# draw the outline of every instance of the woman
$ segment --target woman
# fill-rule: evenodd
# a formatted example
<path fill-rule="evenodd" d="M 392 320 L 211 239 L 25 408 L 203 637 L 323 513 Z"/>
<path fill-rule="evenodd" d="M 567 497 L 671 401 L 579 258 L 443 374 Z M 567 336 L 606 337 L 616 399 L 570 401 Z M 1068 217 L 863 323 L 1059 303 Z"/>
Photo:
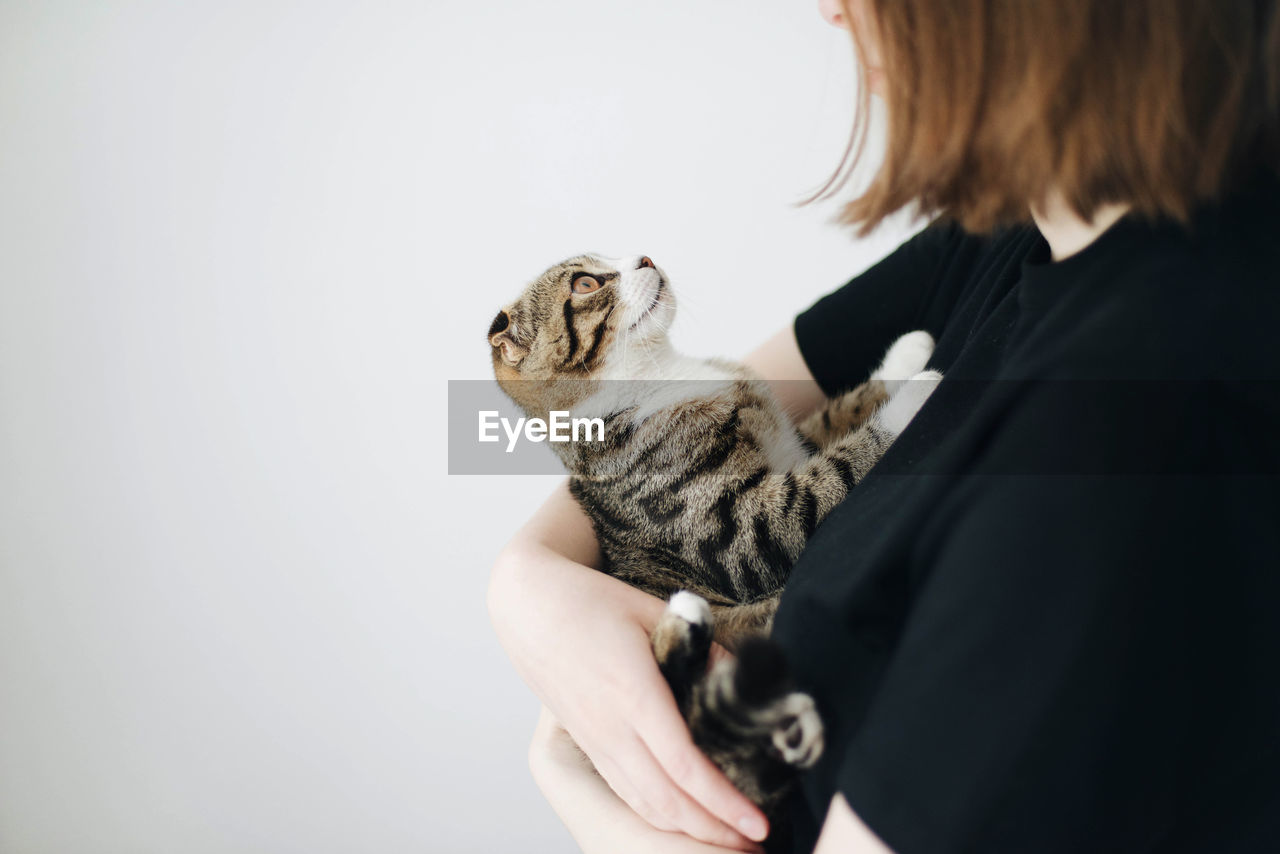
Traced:
<path fill-rule="evenodd" d="M 827 722 L 828 749 L 795 799 L 793 851 L 1280 851 L 1280 540 L 1279 359 L 1270 341 L 1280 328 L 1280 21 L 1275 0 L 820 0 L 824 18 L 851 31 L 867 84 L 887 101 L 889 154 L 869 190 L 846 206 L 844 222 L 867 229 L 908 204 L 940 215 L 931 227 L 804 314 L 747 359 L 800 414 L 863 378 L 895 335 L 923 326 L 939 340 L 932 362 L 946 377 L 897 444 L 817 531 L 791 576 L 774 632 Z M 665 604 L 591 569 L 600 559 L 589 523 L 562 488 L 523 527 L 494 566 L 489 607 L 504 647 L 545 706 L 529 757 L 539 785 L 586 852 L 757 850 L 765 820 L 694 748 L 649 652 L 647 634 Z M 577 758 L 567 731 L 602 775 Z"/>

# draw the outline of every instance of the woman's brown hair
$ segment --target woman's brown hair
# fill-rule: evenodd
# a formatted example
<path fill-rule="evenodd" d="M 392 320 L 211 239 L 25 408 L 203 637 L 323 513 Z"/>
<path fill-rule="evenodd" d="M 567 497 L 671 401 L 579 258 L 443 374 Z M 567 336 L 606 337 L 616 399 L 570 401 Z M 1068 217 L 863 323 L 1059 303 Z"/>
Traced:
<path fill-rule="evenodd" d="M 1086 220 L 1103 203 L 1128 203 L 1140 214 L 1186 220 L 1196 203 L 1217 198 L 1261 165 L 1280 172 L 1280 17 L 1277 0 L 867 0 L 873 32 L 852 32 L 860 56 L 866 39 L 876 39 L 886 77 L 887 145 L 885 159 L 868 189 L 845 206 L 839 220 L 868 232 L 894 211 L 910 206 L 949 217 L 975 233 L 1029 219 L 1029 206 L 1055 187 Z M 853 137 L 836 172 L 813 199 L 826 197 L 843 185 L 863 150 L 867 132 L 868 92 L 862 81 Z M 854 21 L 849 0 L 843 0 L 846 20 Z"/>

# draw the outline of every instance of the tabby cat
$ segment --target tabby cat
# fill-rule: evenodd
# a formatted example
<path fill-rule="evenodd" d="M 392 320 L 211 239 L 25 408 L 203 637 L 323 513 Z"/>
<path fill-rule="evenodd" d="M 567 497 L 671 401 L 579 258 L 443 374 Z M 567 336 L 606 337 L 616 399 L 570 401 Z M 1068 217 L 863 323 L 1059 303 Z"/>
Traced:
<path fill-rule="evenodd" d="M 570 472 L 570 490 L 592 521 L 604 558 L 604 572 L 670 601 L 652 636 L 654 654 L 699 747 L 767 814 L 774 810 L 800 770 L 815 762 L 823 749 L 822 726 L 810 696 L 791 690 L 782 656 L 766 638 L 788 572 L 816 526 L 877 461 L 934 389 L 941 375 L 923 370 L 934 345 L 929 333 L 917 331 L 898 338 L 869 380 L 794 426 L 764 382 L 734 362 L 686 357 L 673 350 L 666 335 L 676 309 L 667 276 L 646 256 L 615 259 L 583 254 L 555 265 L 532 282 L 518 299 L 497 314 L 488 332 L 497 382 L 529 417 L 546 419 L 556 410 L 603 419 L 603 438 L 551 444 Z M 712 637 L 737 654 L 707 671 Z"/>

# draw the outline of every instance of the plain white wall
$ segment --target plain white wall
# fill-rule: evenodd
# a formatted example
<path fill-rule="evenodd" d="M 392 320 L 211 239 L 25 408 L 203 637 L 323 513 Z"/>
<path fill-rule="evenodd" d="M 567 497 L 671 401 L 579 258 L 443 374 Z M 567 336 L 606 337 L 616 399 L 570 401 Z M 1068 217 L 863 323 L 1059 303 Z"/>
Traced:
<path fill-rule="evenodd" d="M 673 337 L 695 354 L 738 356 L 905 237 L 906 221 L 860 243 L 828 222 L 836 206 L 792 207 L 833 169 L 849 131 L 853 69 L 847 38 L 820 21 L 814 0 L 644 0 L 450 0 L 323 2 L 0 0 L 0 849 L 7 854 L 103 852 L 570 852 L 572 844 L 530 782 L 524 756 L 537 705 L 494 641 L 483 604 L 487 570 L 499 547 L 554 479 L 447 476 L 443 411 L 447 380 L 489 376 L 484 331 L 496 309 L 550 262 L 581 251 L 651 254 L 672 276 L 683 306 Z"/>

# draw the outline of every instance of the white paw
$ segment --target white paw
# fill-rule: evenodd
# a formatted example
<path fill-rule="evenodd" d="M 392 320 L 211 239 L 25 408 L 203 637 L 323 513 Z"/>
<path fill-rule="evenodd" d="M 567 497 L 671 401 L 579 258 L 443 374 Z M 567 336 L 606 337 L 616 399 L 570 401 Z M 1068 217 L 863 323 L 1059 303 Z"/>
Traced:
<path fill-rule="evenodd" d="M 772 735 L 772 741 L 786 763 L 801 768 L 807 768 L 814 764 L 821 755 L 824 745 L 822 724 L 810 696 L 800 693 L 792 693 L 783 700 L 781 710 L 784 715 Z"/>
<path fill-rule="evenodd" d="M 942 379 L 941 373 L 931 370 L 918 373 L 903 383 L 897 392 L 875 415 L 881 426 L 895 437 L 901 434 L 929 397 Z"/>
<path fill-rule="evenodd" d="M 688 591 L 679 591 L 672 595 L 667 607 L 667 611 L 692 624 L 709 625 L 711 621 L 711 613 L 708 603 L 701 597 Z"/>
<path fill-rule="evenodd" d="M 895 395 L 903 383 L 923 370 L 933 352 L 935 345 L 934 339 L 927 331 L 917 330 L 899 337 L 889 348 L 880 367 L 872 374 L 872 378 L 883 381 L 890 396 Z"/>

